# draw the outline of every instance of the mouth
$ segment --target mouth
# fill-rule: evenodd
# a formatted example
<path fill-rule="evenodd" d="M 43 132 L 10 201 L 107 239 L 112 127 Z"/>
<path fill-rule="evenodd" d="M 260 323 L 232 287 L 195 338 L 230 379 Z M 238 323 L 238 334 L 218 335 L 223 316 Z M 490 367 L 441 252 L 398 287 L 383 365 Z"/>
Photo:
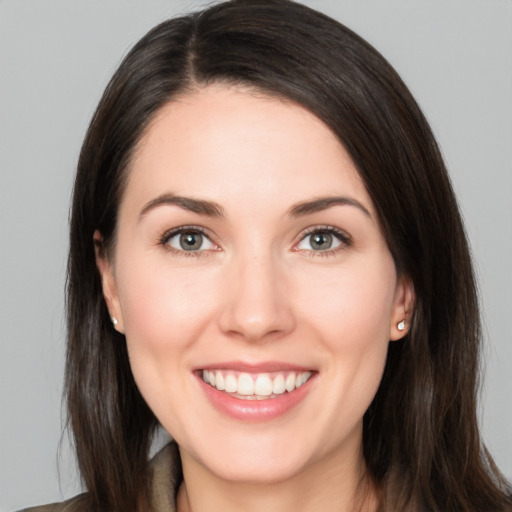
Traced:
<path fill-rule="evenodd" d="M 275 399 L 302 387 L 313 375 L 313 371 L 289 371 L 262 373 L 252 373 L 221 369 L 205 369 L 198 371 L 203 381 L 211 387 L 232 397 L 243 400 L 266 400 Z"/>
<path fill-rule="evenodd" d="M 207 400 L 221 416 L 239 421 L 252 423 L 269 421 L 292 414 L 292 411 L 300 410 L 300 403 L 308 403 L 307 397 L 316 388 L 315 383 L 319 376 L 319 371 L 311 368 L 293 365 L 285 362 L 269 361 L 256 364 L 250 364 L 239 361 L 229 361 L 201 367 L 195 369 L 194 374 Z"/>

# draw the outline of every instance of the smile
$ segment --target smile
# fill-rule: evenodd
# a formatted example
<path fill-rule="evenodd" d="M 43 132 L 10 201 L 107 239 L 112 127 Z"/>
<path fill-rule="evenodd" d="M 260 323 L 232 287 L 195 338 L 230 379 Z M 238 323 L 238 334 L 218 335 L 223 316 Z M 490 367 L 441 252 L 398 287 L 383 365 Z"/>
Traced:
<path fill-rule="evenodd" d="M 265 400 L 275 398 L 285 393 L 289 393 L 301 387 L 310 379 L 312 372 L 308 371 L 299 372 L 295 371 L 264 373 L 254 373 L 237 372 L 218 369 L 220 370 L 202 370 L 203 381 L 219 391 L 223 391 L 238 399 L 253 400 Z"/>

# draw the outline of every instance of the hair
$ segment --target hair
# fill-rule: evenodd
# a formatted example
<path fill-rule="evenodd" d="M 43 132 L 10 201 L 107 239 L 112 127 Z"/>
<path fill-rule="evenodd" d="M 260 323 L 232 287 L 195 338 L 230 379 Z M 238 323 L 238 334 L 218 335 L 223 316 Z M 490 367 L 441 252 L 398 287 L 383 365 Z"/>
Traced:
<path fill-rule="evenodd" d="M 80 154 L 72 204 L 67 290 L 68 340 L 66 375 L 67 418 L 73 434 L 79 466 L 93 509 L 113 512 L 143 510 L 148 502 L 148 452 L 158 422 L 140 394 L 132 376 L 124 337 L 112 329 L 95 261 L 93 232 L 100 230 L 107 251 L 115 242 L 117 215 L 134 149 L 157 112 L 176 96 L 214 84 L 241 86 L 303 105 L 329 127 L 350 154 L 376 208 L 382 229 L 399 273 L 411 281 L 416 298 L 410 329 L 404 340 L 390 344 L 382 383 L 363 420 L 363 451 L 368 478 L 380 494 L 382 511 L 491 511 L 512 509 L 509 488 L 485 449 L 479 435 L 476 412 L 481 332 L 475 282 L 462 220 L 438 146 L 424 116 L 400 77 L 376 50 L 345 26 L 314 10 L 288 0 L 232 0 L 159 24 L 140 40 L 126 56 L 107 87 L 90 124 Z"/>

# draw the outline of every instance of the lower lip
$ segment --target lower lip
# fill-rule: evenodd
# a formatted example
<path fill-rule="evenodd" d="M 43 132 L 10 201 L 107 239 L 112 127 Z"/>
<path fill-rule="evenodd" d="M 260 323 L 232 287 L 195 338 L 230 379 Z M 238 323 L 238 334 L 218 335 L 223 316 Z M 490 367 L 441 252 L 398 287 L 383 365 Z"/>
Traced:
<path fill-rule="evenodd" d="M 257 400 L 239 399 L 219 390 L 204 382 L 202 378 L 198 376 L 200 384 L 207 397 L 216 409 L 223 414 L 235 419 L 248 422 L 255 422 L 268 421 L 284 415 L 290 410 L 301 402 L 307 395 L 311 387 L 311 381 L 314 380 L 315 373 L 305 384 L 291 392 L 286 392 L 270 399 Z"/>

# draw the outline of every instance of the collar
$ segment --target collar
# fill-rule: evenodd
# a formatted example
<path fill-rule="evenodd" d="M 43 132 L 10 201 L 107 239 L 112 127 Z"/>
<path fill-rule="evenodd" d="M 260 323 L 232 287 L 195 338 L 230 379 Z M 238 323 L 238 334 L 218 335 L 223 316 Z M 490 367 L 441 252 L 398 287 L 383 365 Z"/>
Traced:
<path fill-rule="evenodd" d="M 170 442 L 152 458 L 149 464 L 151 479 L 151 497 L 152 511 L 157 512 L 176 512 L 176 498 L 179 486 L 182 480 L 181 471 L 181 465 L 178 448 L 176 442 Z"/>

